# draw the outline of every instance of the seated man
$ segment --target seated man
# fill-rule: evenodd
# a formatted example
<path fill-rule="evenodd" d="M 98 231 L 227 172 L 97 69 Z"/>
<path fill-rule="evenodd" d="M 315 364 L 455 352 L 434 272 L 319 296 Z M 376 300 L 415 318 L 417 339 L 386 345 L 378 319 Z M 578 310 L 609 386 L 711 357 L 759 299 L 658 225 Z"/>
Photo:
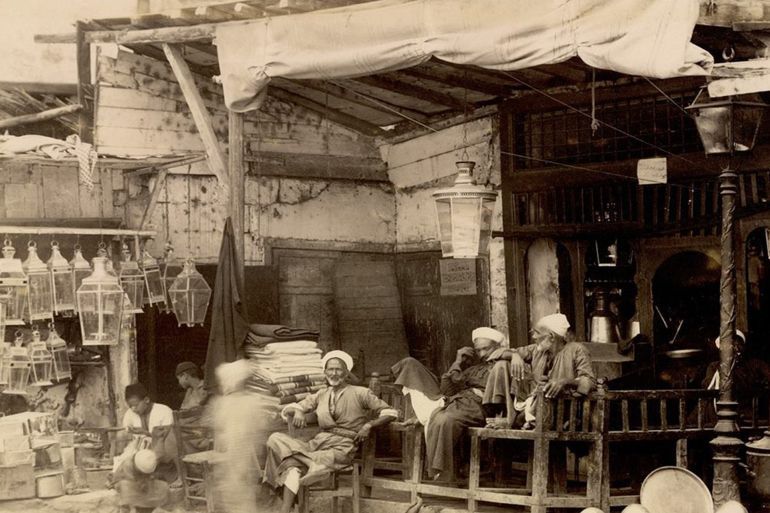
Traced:
<path fill-rule="evenodd" d="M 133 454 L 140 449 L 152 448 L 156 454 L 160 463 L 156 472 L 169 482 L 173 482 L 176 478 L 177 474 L 175 463 L 176 448 L 173 436 L 168 436 L 171 432 L 173 423 L 173 413 L 169 407 L 151 400 L 145 387 L 140 382 L 126 386 L 125 391 L 125 398 L 129 408 L 124 415 L 122 424 L 131 437 L 130 442 L 116 463 L 116 468 L 123 458 Z"/>
<path fill-rule="evenodd" d="M 404 395 L 409 395 L 416 419 L 425 428 L 427 470 L 434 479 L 454 480 L 455 465 L 454 460 L 455 448 L 468 427 L 483 426 L 487 415 L 495 405 L 505 404 L 509 391 L 505 385 L 508 372 L 506 362 L 496 360 L 505 357 L 505 351 L 500 347 L 506 336 L 497 330 L 484 327 L 473 330 L 472 339 L 474 347 L 462 347 L 457 352 L 456 360 L 442 377 L 440 383 L 430 371 L 414 358 L 406 358 L 395 364 L 391 370 L 395 377 L 395 384 L 402 385 Z"/>
<path fill-rule="evenodd" d="M 287 417 L 291 411 L 294 415 L 292 421 L 295 427 L 304 427 L 306 423 L 306 414 L 315 413 L 322 431 L 308 442 L 296 439 L 284 433 L 272 433 L 267 442 L 268 451 L 263 481 L 275 487 L 284 486 L 282 512 L 289 513 L 301 484 L 311 484 L 324 477 L 332 471 L 346 467 L 351 463 L 358 443 L 367 438 L 372 428 L 389 422 L 397 417 L 397 412 L 366 388 L 347 384 L 347 377 L 353 366 L 352 357 L 343 351 L 330 351 L 322 360 L 328 386 L 300 401 L 283 407 L 282 416 Z"/>
<path fill-rule="evenodd" d="M 118 506 L 121 513 L 129 513 L 132 507 L 137 513 L 151 513 L 157 507 L 164 507 L 170 501 L 169 485 L 165 482 L 152 477 L 157 465 L 157 458 L 154 452 L 148 449 L 142 449 L 125 458 L 118 466 L 113 475 L 113 483 L 118 495 Z"/>
<path fill-rule="evenodd" d="M 185 396 L 179 408 L 181 410 L 193 409 L 204 405 L 208 398 L 208 392 L 205 388 L 203 379 L 201 379 L 200 371 L 198 367 L 194 362 L 186 361 L 177 365 L 175 373 L 178 382 L 181 388 L 185 389 Z"/>
<path fill-rule="evenodd" d="M 542 387 L 546 398 L 555 398 L 563 391 L 571 391 L 585 396 L 595 388 L 595 378 L 589 352 L 582 344 L 567 341 L 566 337 L 570 325 L 565 315 L 557 313 L 545 316 L 536 323 L 532 337 L 535 343 L 510 350 L 512 386 L 516 400 L 516 410 L 524 411 L 526 420 L 524 428 L 530 428 L 534 425 L 535 398 L 538 387 Z M 531 369 L 531 375 L 527 380 L 526 373 L 528 363 Z"/>

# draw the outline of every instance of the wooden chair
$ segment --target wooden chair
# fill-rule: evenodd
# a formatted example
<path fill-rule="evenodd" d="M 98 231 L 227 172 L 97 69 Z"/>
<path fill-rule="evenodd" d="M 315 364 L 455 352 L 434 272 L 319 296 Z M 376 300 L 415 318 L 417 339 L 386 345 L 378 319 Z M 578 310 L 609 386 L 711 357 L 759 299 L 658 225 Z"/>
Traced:
<path fill-rule="evenodd" d="M 202 408 L 193 408 L 193 409 L 173 411 L 174 423 L 173 427 L 177 449 L 176 464 L 183 487 L 185 508 L 191 508 L 194 503 L 205 503 L 207 513 L 215 513 L 213 466 L 217 459 L 217 454 L 213 449 L 213 434 L 211 428 L 201 423 Z M 198 493 L 193 489 L 197 485 L 203 485 L 203 494 Z M 190 446 L 193 442 L 204 450 L 191 450 Z"/>

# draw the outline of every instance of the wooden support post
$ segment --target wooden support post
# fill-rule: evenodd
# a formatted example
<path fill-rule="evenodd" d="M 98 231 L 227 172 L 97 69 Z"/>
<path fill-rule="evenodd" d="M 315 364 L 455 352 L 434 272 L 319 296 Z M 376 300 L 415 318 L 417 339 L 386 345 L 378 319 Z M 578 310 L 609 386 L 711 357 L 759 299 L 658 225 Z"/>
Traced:
<path fill-rule="evenodd" d="M 76 27 L 76 51 L 77 73 L 78 80 L 77 87 L 77 95 L 78 103 L 83 106 L 78 115 L 78 120 L 79 136 L 82 142 L 93 143 L 93 132 L 92 128 L 93 118 L 93 90 L 91 86 L 91 60 L 90 43 L 86 41 L 86 30 L 84 22 L 77 22 Z"/>
<path fill-rule="evenodd" d="M 74 104 L 43 111 L 37 113 L 13 117 L 0 120 L 0 129 L 2 129 L 54 119 L 61 116 L 74 113 L 82 110 L 82 105 L 78 104 Z"/>
<path fill-rule="evenodd" d="M 231 194 L 229 204 L 229 215 L 232 222 L 235 241 L 236 260 L 237 264 L 236 271 L 241 286 L 245 284 L 244 277 L 245 255 L 244 244 L 245 190 L 244 147 L 244 121 L 242 113 L 229 111 L 228 115 L 229 139 L 229 186 Z"/>
<path fill-rule="evenodd" d="M 168 169 L 162 169 L 159 173 L 152 191 L 149 202 L 146 208 L 141 221 L 139 229 L 142 230 L 146 225 L 150 218 L 151 218 L 158 201 L 160 193 L 164 185 L 168 173 Z"/>
<path fill-rule="evenodd" d="M 180 48 L 164 43 L 163 50 L 179 83 L 180 88 L 191 111 L 195 124 L 203 143 L 211 170 L 218 179 L 220 187 L 227 191 L 228 185 L 225 159 L 212 125 L 211 116 L 206 107 L 196 85 L 191 71 L 183 56 Z"/>

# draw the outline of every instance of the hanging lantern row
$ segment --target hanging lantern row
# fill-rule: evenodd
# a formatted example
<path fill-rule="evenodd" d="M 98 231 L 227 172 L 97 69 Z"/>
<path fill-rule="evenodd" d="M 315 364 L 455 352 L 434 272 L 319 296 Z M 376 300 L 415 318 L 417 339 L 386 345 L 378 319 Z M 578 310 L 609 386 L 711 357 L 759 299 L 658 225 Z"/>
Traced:
<path fill-rule="evenodd" d="M 0 261 L 0 296 L 6 297 L 6 324 L 10 326 L 15 325 L 23 325 L 25 320 L 23 320 L 28 290 L 28 280 L 23 268 L 21 260 L 15 257 L 15 249 L 7 238 L 4 242 L 2 250 L 3 257 Z"/>
<path fill-rule="evenodd" d="M 49 338 L 46 342 L 42 342 L 39 330 L 32 330 L 32 341 L 24 348 L 22 332 L 17 331 L 13 345 L 4 343 L 0 347 L 2 351 L 0 358 L 0 384 L 5 386 L 3 393 L 10 394 L 27 395 L 27 386 L 37 386 L 42 387 L 54 385 L 52 380 L 60 381 L 72 378 L 70 363 L 67 353 L 66 342 L 58 336 L 53 324 L 50 324 Z"/>

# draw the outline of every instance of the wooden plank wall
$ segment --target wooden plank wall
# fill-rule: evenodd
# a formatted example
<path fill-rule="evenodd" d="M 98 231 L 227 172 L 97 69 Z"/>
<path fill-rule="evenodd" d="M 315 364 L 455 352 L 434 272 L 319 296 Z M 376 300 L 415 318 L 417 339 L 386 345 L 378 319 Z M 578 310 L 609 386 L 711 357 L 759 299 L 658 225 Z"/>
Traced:
<path fill-rule="evenodd" d="M 203 147 L 195 125 L 173 72 L 168 64 L 149 57 L 120 51 L 116 60 L 103 54 L 98 56 L 97 76 L 99 81 L 95 127 L 95 141 L 99 152 L 131 155 L 162 154 L 190 151 L 202 151 Z M 379 157 L 372 139 L 347 128 L 328 122 L 319 115 L 296 105 L 268 98 L 261 110 L 247 114 L 244 126 L 247 154 L 262 151 L 292 153 Z M 221 86 L 200 75 L 195 75 L 197 85 L 212 117 L 213 127 L 220 142 L 225 143 L 227 139 L 227 115 Z"/>

